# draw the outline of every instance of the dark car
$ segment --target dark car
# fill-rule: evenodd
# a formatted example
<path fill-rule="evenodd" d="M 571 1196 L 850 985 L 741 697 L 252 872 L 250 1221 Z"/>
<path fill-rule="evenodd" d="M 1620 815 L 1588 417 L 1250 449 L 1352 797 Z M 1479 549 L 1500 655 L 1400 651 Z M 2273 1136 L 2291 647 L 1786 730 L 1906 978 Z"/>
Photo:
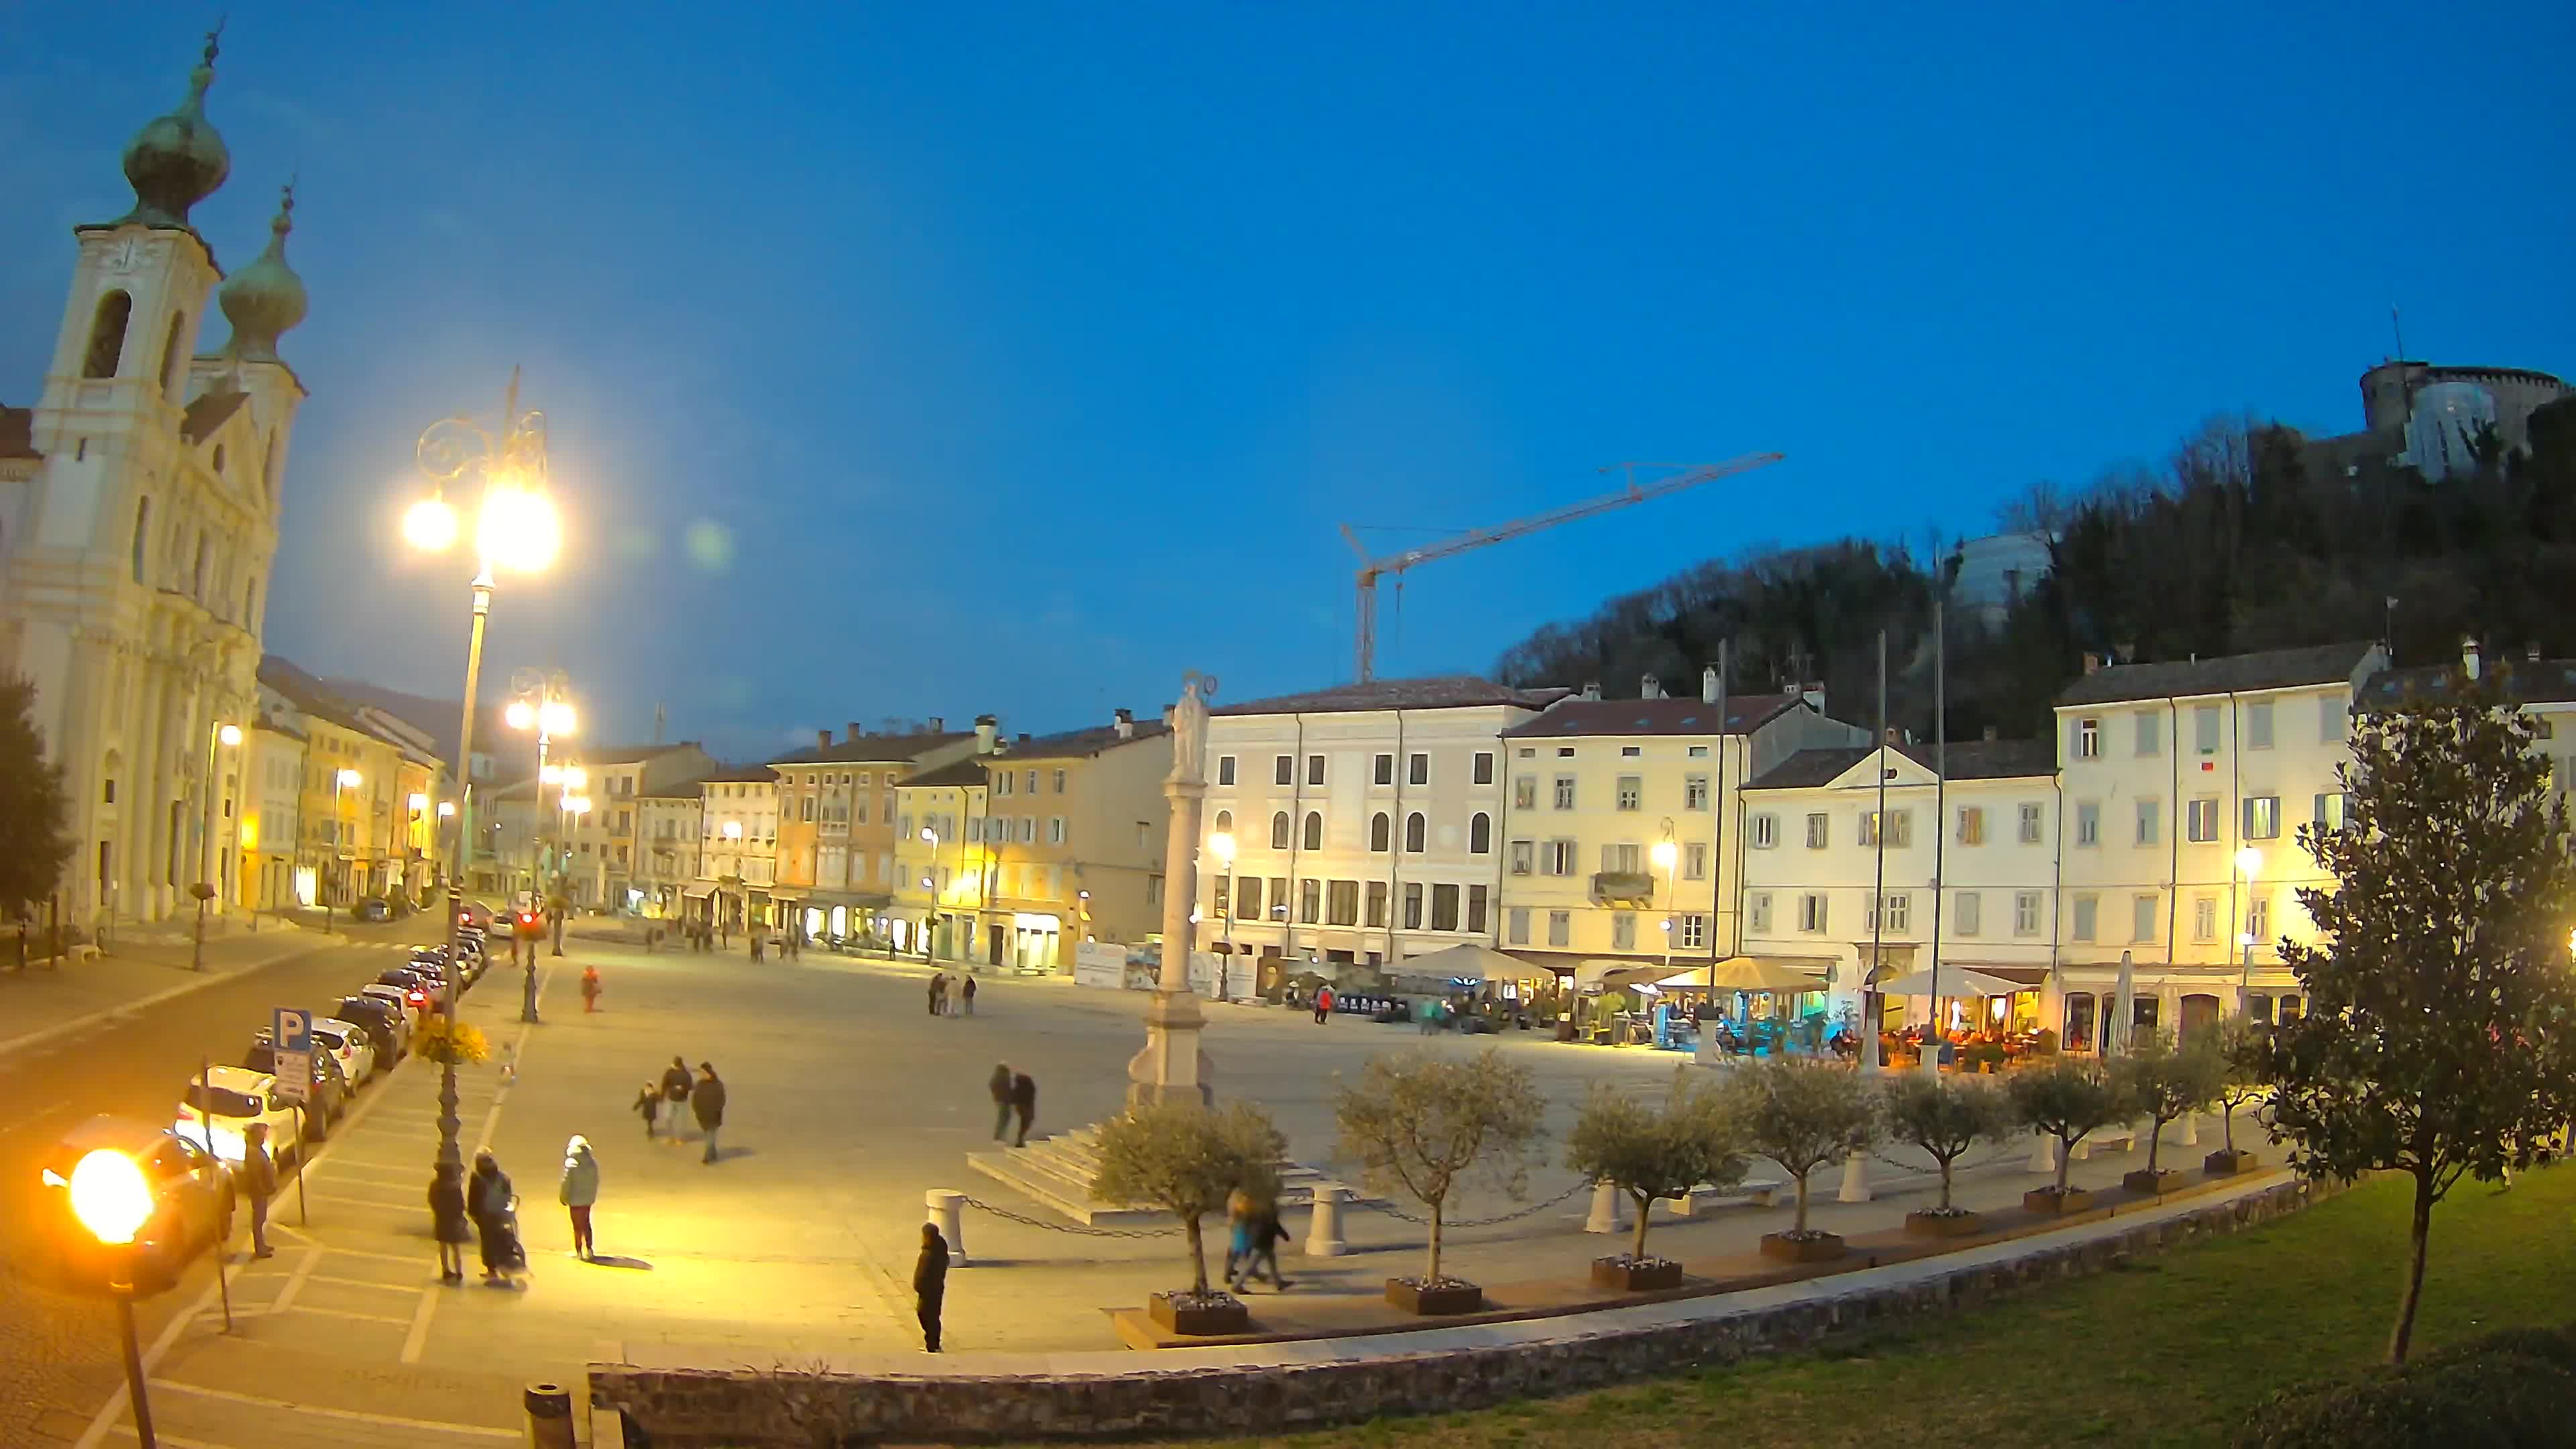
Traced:
<path fill-rule="evenodd" d="M 459 926 L 477 929 L 487 928 L 491 923 L 494 915 L 492 908 L 482 902 L 467 900 L 458 907 Z"/>
<path fill-rule="evenodd" d="M 310 1052 L 310 1085 L 304 1103 L 304 1138 L 313 1141 L 326 1140 L 331 1127 L 346 1113 L 352 1090 L 336 1059 L 328 1050 L 316 1049 Z M 278 1074 L 278 1062 L 271 1030 L 262 1028 L 240 1065 L 250 1070 L 271 1075 Z"/>
<path fill-rule="evenodd" d="M 356 902 L 352 913 L 359 919 L 369 921 L 385 921 L 394 918 L 392 904 L 383 898 L 371 897 Z"/>
<path fill-rule="evenodd" d="M 235 1198 L 230 1173 L 219 1160 L 167 1128 L 132 1119 L 101 1114 L 73 1128 L 42 1157 L 39 1230 L 53 1268 L 73 1284 L 105 1283 L 112 1250 L 101 1245 L 71 1211 L 69 1184 L 78 1162 L 93 1150 L 120 1152 L 138 1163 L 153 1197 L 153 1212 L 135 1237 L 136 1281 L 162 1284 L 172 1281 L 195 1253 L 230 1236 Z"/>
<path fill-rule="evenodd" d="M 406 1034 L 395 1024 L 392 1007 L 381 998 L 359 995 L 341 998 L 330 1007 L 327 1014 L 365 1028 L 375 1047 L 378 1061 L 388 1070 L 407 1050 Z"/>

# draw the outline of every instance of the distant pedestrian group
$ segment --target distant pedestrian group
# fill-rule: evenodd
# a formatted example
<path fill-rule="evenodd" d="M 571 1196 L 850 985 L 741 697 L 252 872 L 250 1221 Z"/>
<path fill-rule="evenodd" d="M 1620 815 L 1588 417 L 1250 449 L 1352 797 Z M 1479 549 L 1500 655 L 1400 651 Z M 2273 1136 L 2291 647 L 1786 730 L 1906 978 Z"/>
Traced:
<path fill-rule="evenodd" d="M 971 973 L 952 978 L 941 970 L 931 978 L 928 989 L 928 1014 L 934 1016 L 973 1016 L 979 988 L 978 979 Z"/>

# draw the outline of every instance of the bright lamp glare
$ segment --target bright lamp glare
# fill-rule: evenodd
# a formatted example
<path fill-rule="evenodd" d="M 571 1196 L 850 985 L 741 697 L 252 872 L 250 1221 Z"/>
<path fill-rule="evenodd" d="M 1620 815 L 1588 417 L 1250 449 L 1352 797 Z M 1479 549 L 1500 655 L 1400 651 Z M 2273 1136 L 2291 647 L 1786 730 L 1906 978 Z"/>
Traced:
<path fill-rule="evenodd" d="M 1650 851 L 1653 864 L 1659 868 L 1669 868 L 1673 863 L 1677 854 L 1675 845 L 1669 841 L 1656 842 Z"/>
<path fill-rule="evenodd" d="M 2240 849 L 2235 858 L 2235 863 L 2240 873 L 2250 878 L 2256 875 L 2262 862 L 2260 850 L 2250 846 Z"/>
<path fill-rule="evenodd" d="M 226 724 L 218 730 L 218 741 L 227 748 L 236 747 L 242 742 L 242 732 L 238 725 Z"/>
<path fill-rule="evenodd" d="M 112 1150 L 96 1149 L 84 1156 L 74 1168 L 69 1187 L 74 1216 L 104 1244 L 128 1244 L 152 1212 L 152 1198 L 142 1172 L 130 1157 Z"/>
<path fill-rule="evenodd" d="M 539 712 L 539 717 L 549 735 L 568 735 L 574 732 L 577 718 L 574 706 L 562 701 L 550 701 L 543 705 Z"/>
<path fill-rule="evenodd" d="M 526 730 L 533 724 L 536 718 L 536 712 L 533 706 L 524 700 L 512 701 L 505 712 L 505 721 L 511 729 Z"/>
<path fill-rule="evenodd" d="M 578 790 L 587 785 L 587 775 L 585 770 L 577 766 L 566 766 L 562 772 L 562 782 L 571 790 Z"/>
<path fill-rule="evenodd" d="M 455 511 L 441 498 L 427 498 L 416 502 L 406 513 L 403 526 L 406 540 L 415 547 L 427 552 L 441 552 L 454 544 L 459 532 Z"/>
<path fill-rule="evenodd" d="M 537 572 L 552 563 L 560 546 L 560 524 L 552 504 L 542 495 L 511 487 L 496 487 L 487 495 L 480 520 L 478 542 L 485 557 L 518 572 Z"/>
<path fill-rule="evenodd" d="M 438 814 L 442 817 L 453 817 L 456 813 L 456 805 L 454 801 L 440 801 L 438 808 Z"/>
<path fill-rule="evenodd" d="M 362 777 L 356 769 L 342 769 L 337 774 L 335 783 L 345 788 L 353 788 L 362 783 Z"/>
<path fill-rule="evenodd" d="M 1230 862 L 1235 858 L 1236 845 L 1233 835 L 1229 832 L 1218 832 L 1211 836 L 1209 844 L 1212 851 L 1220 860 Z"/>

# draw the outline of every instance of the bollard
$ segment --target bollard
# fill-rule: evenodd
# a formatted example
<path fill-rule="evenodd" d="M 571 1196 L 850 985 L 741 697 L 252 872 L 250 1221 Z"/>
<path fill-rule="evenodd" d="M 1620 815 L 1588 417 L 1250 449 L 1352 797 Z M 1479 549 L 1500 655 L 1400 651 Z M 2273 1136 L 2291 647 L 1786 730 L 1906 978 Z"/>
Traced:
<path fill-rule="evenodd" d="M 1618 1233 L 1626 1228 L 1623 1209 L 1622 1194 L 1616 1186 L 1606 1182 L 1596 1184 L 1589 1214 L 1584 1229 L 1587 1233 L 1603 1234 Z"/>
<path fill-rule="evenodd" d="M 2045 1133 L 2033 1131 L 2033 1148 L 2028 1167 L 2031 1173 L 2054 1177 L 2058 1167 L 2058 1143 L 2056 1138 Z"/>
<path fill-rule="evenodd" d="M 2199 1112 L 2189 1111 L 2181 1115 L 2181 1132 L 2180 1143 L 2185 1146 L 2196 1146 L 2199 1142 Z"/>
<path fill-rule="evenodd" d="M 1341 1202 L 1350 1189 L 1335 1183 L 1316 1183 L 1312 1189 L 1313 1205 L 1308 1232 L 1303 1251 L 1309 1257 L 1339 1256 L 1347 1251 L 1348 1245 L 1341 1228 Z"/>
<path fill-rule="evenodd" d="M 523 1403 L 526 1416 L 527 1442 L 531 1449 L 576 1449 L 570 1391 L 553 1383 L 535 1383 L 524 1390 Z"/>
<path fill-rule="evenodd" d="M 1868 1181 L 1866 1157 L 1863 1152 L 1855 1151 L 1846 1158 L 1844 1174 L 1837 1196 L 1838 1201 L 1848 1203 L 1872 1201 L 1873 1193 Z"/>
<path fill-rule="evenodd" d="M 969 1260 L 963 1245 L 962 1212 L 966 1194 L 952 1190 L 931 1190 L 925 1193 L 926 1220 L 937 1227 L 949 1245 L 951 1266 L 966 1266 Z"/>

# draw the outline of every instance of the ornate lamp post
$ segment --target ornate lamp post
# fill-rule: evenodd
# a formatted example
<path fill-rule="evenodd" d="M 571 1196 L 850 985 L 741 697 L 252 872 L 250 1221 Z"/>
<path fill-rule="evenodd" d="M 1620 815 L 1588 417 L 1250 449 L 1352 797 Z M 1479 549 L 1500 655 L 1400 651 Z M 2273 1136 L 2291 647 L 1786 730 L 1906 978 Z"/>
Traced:
<path fill-rule="evenodd" d="M 531 574 L 550 565 L 560 545 L 560 522 L 547 491 L 546 424 L 542 413 L 519 407 L 516 368 L 503 398 L 500 432 L 490 432 L 463 415 L 442 420 L 425 429 L 416 446 L 416 461 L 431 490 L 405 514 L 405 537 L 416 549 L 439 553 L 454 545 L 460 532 L 458 514 L 445 495 L 448 487 L 478 473 L 483 486 L 474 529 L 476 568 L 471 580 L 471 616 L 459 738 L 460 840 L 471 838 L 473 733 L 483 640 L 495 582 L 495 564 Z M 457 1018 L 458 971 L 454 965 L 463 905 L 464 878 L 461 865 L 452 862 L 448 885 L 448 960 L 444 1012 L 452 1030 Z M 439 1164 L 461 1166 L 454 1053 L 441 1065 Z"/>
<path fill-rule="evenodd" d="M 536 733 L 537 773 L 530 801 L 531 856 L 529 890 L 531 912 L 542 905 L 544 849 L 538 840 L 546 786 L 563 784 L 572 767 L 548 765 L 548 755 L 554 736 L 574 733 L 578 716 L 569 699 L 569 680 L 562 670 L 523 669 L 514 673 L 511 683 L 512 701 L 504 715 L 509 728 Z M 523 963 L 522 1022 L 538 1023 L 535 968 L 536 942 L 529 941 Z M 518 939 L 514 931 L 514 959 L 518 959 Z"/>
<path fill-rule="evenodd" d="M 68 1186 L 73 1215 L 103 1244 L 116 1249 L 109 1283 L 116 1307 L 136 1435 L 143 1449 L 153 1449 L 155 1440 L 133 1312 L 135 1235 L 153 1213 L 153 1198 L 140 1167 L 127 1155 L 106 1148 L 90 1151 L 75 1166 Z"/>
<path fill-rule="evenodd" d="M 1228 976 L 1233 957 L 1232 927 L 1234 919 L 1236 841 L 1231 831 L 1217 831 L 1209 837 L 1209 848 L 1224 868 L 1226 880 L 1226 903 L 1223 915 L 1225 952 L 1217 973 L 1217 995 L 1220 1002 L 1229 999 Z"/>

